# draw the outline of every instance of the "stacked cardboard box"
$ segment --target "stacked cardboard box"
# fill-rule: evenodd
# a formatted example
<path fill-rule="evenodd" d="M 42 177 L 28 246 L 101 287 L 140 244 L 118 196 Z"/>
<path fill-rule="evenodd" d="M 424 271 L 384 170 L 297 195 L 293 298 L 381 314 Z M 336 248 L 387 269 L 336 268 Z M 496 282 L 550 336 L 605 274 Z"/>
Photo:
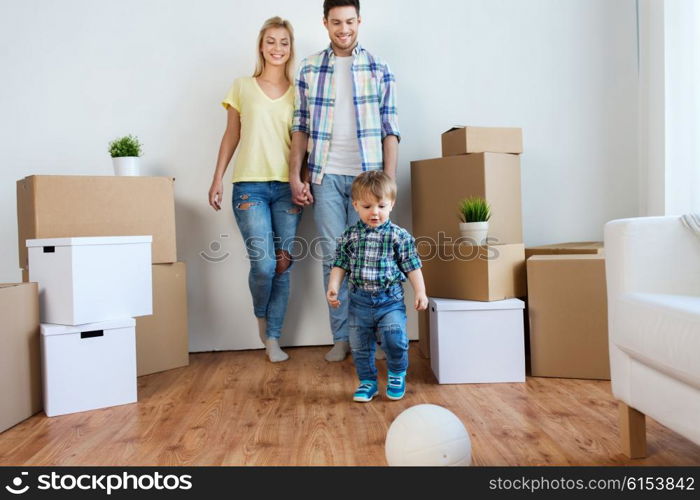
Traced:
<path fill-rule="evenodd" d="M 39 301 L 37 283 L 21 283 L 19 284 L 0 284 L 0 317 L 3 323 L 0 333 L 1 346 L 0 351 L 0 407 L 0 432 L 5 430 L 41 411 L 41 368 L 39 326 Z"/>
<path fill-rule="evenodd" d="M 493 301 L 521 297 L 526 294 L 524 249 L 522 227 L 520 165 L 519 155 L 522 151 L 522 130 L 517 128 L 471 127 L 455 127 L 442 134 L 442 158 L 411 162 L 413 233 L 423 260 L 427 294 L 431 297 L 466 300 Z M 471 196 L 480 196 L 490 204 L 492 214 L 489 222 L 488 245 L 473 247 L 459 241 L 458 206 L 461 200 Z M 419 313 L 419 349 L 424 356 L 429 357 L 430 344 L 427 313 Z"/>
<path fill-rule="evenodd" d="M 566 243 L 526 249 L 527 267 L 530 355 L 531 375 L 536 376 L 596 379 L 610 379 L 608 347 L 607 305 L 604 252 L 602 242 L 585 242 L 581 243 Z"/>
<path fill-rule="evenodd" d="M 174 193 L 174 179 L 165 177 L 69 176 L 30 176 L 17 181 L 17 191 L 19 263 L 24 281 L 28 281 L 27 239 L 92 236 L 152 235 L 153 316 L 138 318 L 136 327 L 138 376 L 183 366 L 188 364 L 186 281 L 185 263 L 177 263 L 175 224 Z"/>
<path fill-rule="evenodd" d="M 137 401 L 135 322 L 134 317 L 152 314 L 151 235 L 135 236 L 48 238 L 27 240 L 29 272 L 29 280 L 38 284 L 40 300 L 42 371 L 44 411 L 48 417 L 132 403 Z"/>

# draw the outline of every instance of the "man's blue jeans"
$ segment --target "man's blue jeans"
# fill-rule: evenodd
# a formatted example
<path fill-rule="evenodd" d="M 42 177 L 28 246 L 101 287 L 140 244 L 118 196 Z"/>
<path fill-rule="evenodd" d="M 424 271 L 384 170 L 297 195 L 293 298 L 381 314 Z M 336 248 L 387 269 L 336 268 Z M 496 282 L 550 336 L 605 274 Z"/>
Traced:
<path fill-rule="evenodd" d="M 354 176 L 327 174 L 322 177 L 322 184 L 312 184 L 312 193 L 314 197 L 314 217 L 318 233 L 321 238 L 320 250 L 323 261 L 323 269 L 324 291 L 326 291 L 332 266 L 335 256 L 337 238 L 341 236 L 346 227 L 357 223 L 359 218 L 352 205 L 351 188 Z M 348 328 L 348 295 L 347 280 L 344 279 L 339 289 L 338 299 L 341 305 L 337 308 L 329 307 L 330 324 L 334 342 L 341 341 L 348 341 L 349 337 Z"/>
<path fill-rule="evenodd" d="M 406 330 L 406 313 L 403 289 L 399 282 L 386 290 L 377 292 L 371 292 L 356 288 L 350 290 L 349 295 L 350 300 L 349 309 L 349 336 L 353 359 L 359 380 L 377 380 L 377 373 L 374 354 L 378 335 L 381 341 L 382 348 L 386 354 L 388 370 L 395 373 L 406 372 L 408 365 L 408 338 Z"/>
<path fill-rule="evenodd" d="M 232 203 L 235 218 L 245 243 L 251 267 L 249 274 L 249 286 L 252 297 L 255 317 L 267 319 L 266 334 L 268 338 L 279 339 L 287 308 L 290 284 L 290 272 L 289 268 L 280 273 L 276 272 L 277 260 L 276 252 L 281 251 L 289 252 L 294 240 L 303 209 L 292 203 L 290 185 L 284 182 L 272 181 L 270 182 L 234 182 Z"/>

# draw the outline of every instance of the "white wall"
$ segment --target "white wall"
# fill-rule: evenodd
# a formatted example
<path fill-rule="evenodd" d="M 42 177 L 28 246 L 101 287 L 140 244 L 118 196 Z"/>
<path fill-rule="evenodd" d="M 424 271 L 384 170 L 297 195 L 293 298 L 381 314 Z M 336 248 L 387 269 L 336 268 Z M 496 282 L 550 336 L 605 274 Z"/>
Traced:
<path fill-rule="evenodd" d="M 207 192 L 226 115 L 219 104 L 233 77 L 252 72 L 254 43 L 259 24 L 272 14 L 288 17 L 296 27 L 299 54 L 304 55 L 326 46 L 327 36 L 321 25 L 321 0 L 208 1 L 171 0 L 2 0 L 0 7 L 0 146 L 4 159 L 0 175 L 0 281 L 18 281 L 15 210 L 15 180 L 30 174 L 111 174 L 111 164 L 105 149 L 108 140 L 125 133 L 136 133 L 146 145 L 142 164 L 146 174 L 176 176 L 176 207 L 179 259 L 186 261 L 189 269 L 190 333 L 192 351 L 258 347 L 247 284 L 246 254 L 230 211 L 216 214 L 207 206 Z M 525 152 L 522 157 L 523 217 L 526 244 L 602 238 L 602 225 L 608 220 L 639 213 L 636 11 L 634 0 L 446 0 L 431 2 L 412 0 L 364 0 L 360 39 L 364 46 L 388 60 L 397 75 L 401 126 L 400 199 L 394 219 L 410 227 L 409 161 L 439 156 L 439 133 L 455 124 L 524 127 Z M 295 345 L 330 343 L 318 264 L 305 260 L 296 266 L 285 339 Z M 212 255 L 231 254 L 222 264 L 211 264 L 198 256 L 203 250 Z M 302 222 L 301 235 L 314 235 L 310 211 Z M 212 243 L 222 245 L 216 254 L 211 249 Z"/>
<path fill-rule="evenodd" d="M 664 0 L 639 0 L 639 165 L 639 215 L 650 216 L 665 215 L 666 193 L 666 135 L 665 96 L 666 92 L 664 36 L 665 31 Z"/>

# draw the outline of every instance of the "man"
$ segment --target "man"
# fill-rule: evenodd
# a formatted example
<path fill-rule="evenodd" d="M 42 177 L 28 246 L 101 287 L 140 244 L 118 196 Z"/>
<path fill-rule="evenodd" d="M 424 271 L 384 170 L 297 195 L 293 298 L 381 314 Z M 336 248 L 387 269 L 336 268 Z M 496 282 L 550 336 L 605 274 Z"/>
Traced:
<path fill-rule="evenodd" d="M 330 44 L 328 48 L 301 61 L 295 84 L 296 90 L 289 175 L 293 201 L 300 205 L 314 204 L 314 218 L 322 242 L 324 285 L 326 289 L 335 255 L 336 240 L 348 225 L 359 221 L 351 201 L 351 185 L 354 177 L 364 171 L 382 169 L 395 180 L 400 135 L 397 120 L 395 78 L 388 65 L 356 43 L 361 20 L 359 0 L 325 0 L 323 23 L 329 34 Z M 325 357 L 329 361 L 342 361 L 349 352 L 348 311 L 348 291 L 346 280 L 339 291 L 340 308 L 328 308 L 334 345 Z M 309 156 L 306 170 L 302 178 L 301 167 L 307 151 Z"/>

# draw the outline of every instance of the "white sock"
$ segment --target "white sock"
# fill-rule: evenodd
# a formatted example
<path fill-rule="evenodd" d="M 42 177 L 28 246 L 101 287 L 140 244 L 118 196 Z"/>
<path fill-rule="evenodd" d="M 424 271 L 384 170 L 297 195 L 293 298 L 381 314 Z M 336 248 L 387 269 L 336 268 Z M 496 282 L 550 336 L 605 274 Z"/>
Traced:
<path fill-rule="evenodd" d="M 273 338 L 268 338 L 265 343 L 266 347 L 266 352 L 268 357 L 271 362 L 279 362 L 287 360 L 289 357 L 285 352 L 281 350 L 278 340 Z"/>
<path fill-rule="evenodd" d="M 259 335 L 261 341 L 265 346 L 267 340 L 266 329 L 267 323 L 266 318 L 262 318 L 256 317 L 258 323 Z"/>
<path fill-rule="evenodd" d="M 338 362 L 344 360 L 350 350 L 348 341 L 336 341 L 332 349 L 325 355 L 325 359 L 330 362 Z"/>

